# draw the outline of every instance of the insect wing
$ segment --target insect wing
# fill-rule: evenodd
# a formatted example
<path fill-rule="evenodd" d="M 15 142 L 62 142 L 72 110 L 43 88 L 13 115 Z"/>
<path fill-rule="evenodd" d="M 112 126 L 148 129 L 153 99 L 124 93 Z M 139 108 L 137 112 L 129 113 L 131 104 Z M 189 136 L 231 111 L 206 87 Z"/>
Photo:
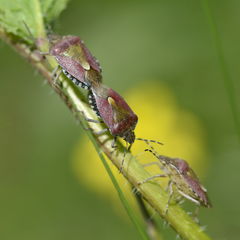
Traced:
<path fill-rule="evenodd" d="M 187 197 L 188 196 L 192 201 L 196 200 L 195 201 L 206 207 L 210 207 L 211 206 L 210 202 L 208 198 L 206 189 L 201 185 L 200 181 L 195 173 L 191 168 L 188 163 L 184 160 L 183 159 L 175 158 L 176 159 L 172 159 L 172 163 L 177 169 L 179 173 L 179 176 L 181 176 L 183 184 L 178 186 L 183 196 L 185 193 L 185 197 Z"/>
<path fill-rule="evenodd" d="M 63 69 L 72 76 L 82 82 L 84 82 L 89 85 L 89 83 L 85 81 L 85 71 L 83 67 L 77 62 L 68 57 L 59 55 L 55 57 L 59 64 L 62 68 Z"/>
<path fill-rule="evenodd" d="M 193 170 L 190 168 L 187 172 L 187 173 L 183 175 L 183 176 L 189 187 L 194 193 L 194 195 L 196 195 L 197 199 L 201 204 L 202 205 L 206 207 L 211 207 L 211 204 L 209 199 L 208 198 L 206 189 L 202 186 L 199 180 Z"/>

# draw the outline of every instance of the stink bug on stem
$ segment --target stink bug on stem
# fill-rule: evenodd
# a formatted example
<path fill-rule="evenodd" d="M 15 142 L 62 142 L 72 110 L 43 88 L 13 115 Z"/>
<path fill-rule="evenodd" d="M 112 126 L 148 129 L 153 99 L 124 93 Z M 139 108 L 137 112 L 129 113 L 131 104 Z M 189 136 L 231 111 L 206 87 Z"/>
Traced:
<path fill-rule="evenodd" d="M 139 183 L 139 185 L 147 182 L 153 179 L 163 177 L 169 177 L 168 187 L 170 195 L 166 208 L 166 212 L 167 214 L 169 204 L 174 193 L 173 188 L 174 186 L 178 193 L 185 198 L 193 202 L 199 206 L 203 206 L 209 208 L 212 206 L 209 199 L 207 195 L 207 191 L 201 184 L 198 178 L 195 173 L 190 167 L 188 163 L 184 160 L 179 158 L 173 158 L 162 155 L 159 155 L 153 148 L 144 150 L 150 152 L 160 161 L 158 162 L 154 162 L 144 165 L 145 167 L 156 164 L 163 170 L 164 174 L 160 174 L 150 177 Z"/>
<path fill-rule="evenodd" d="M 123 98 L 114 90 L 103 85 L 96 88 L 92 88 L 89 94 L 89 102 L 91 106 L 98 116 L 101 118 L 108 128 L 112 136 L 116 139 L 118 136 L 123 138 L 125 141 L 131 145 L 134 142 L 135 138 L 134 130 L 136 126 L 138 119 L 137 115 L 135 114 Z"/>
<path fill-rule="evenodd" d="M 97 134 L 100 134 L 109 130 L 114 139 L 111 147 L 115 147 L 115 143 L 118 136 L 122 138 L 129 144 L 128 148 L 128 152 L 135 140 L 139 140 L 143 141 L 147 143 L 151 142 L 163 145 L 159 142 L 154 140 L 149 140 L 141 138 L 136 138 L 134 132 L 138 119 L 137 115 L 133 111 L 123 98 L 114 90 L 103 85 L 99 85 L 98 87 L 92 87 L 89 93 L 89 103 L 97 115 L 106 124 L 107 128 Z M 122 163 L 121 169 L 123 167 L 124 161 L 124 157 Z M 90 121 L 99 122 L 90 119 L 86 119 Z"/>
<path fill-rule="evenodd" d="M 59 37 L 61 36 L 51 35 L 49 39 L 51 45 L 50 50 L 48 54 L 54 56 L 59 65 L 62 69 L 62 71 L 69 79 L 73 81 L 74 84 L 81 87 L 85 89 L 90 89 L 93 84 L 99 85 L 102 81 L 101 68 L 98 62 L 95 57 L 93 57 L 89 50 L 86 47 L 83 42 L 79 37 L 75 36 L 67 36 Z"/>

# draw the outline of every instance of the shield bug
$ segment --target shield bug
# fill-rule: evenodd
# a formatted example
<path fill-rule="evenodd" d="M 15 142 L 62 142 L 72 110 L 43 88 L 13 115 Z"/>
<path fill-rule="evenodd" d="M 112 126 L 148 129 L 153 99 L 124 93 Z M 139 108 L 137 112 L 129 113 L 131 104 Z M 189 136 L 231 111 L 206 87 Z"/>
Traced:
<path fill-rule="evenodd" d="M 50 44 L 50 48 L 49 52 L 38 52 L 42 55 L 50 55 L 54 57 L 62 69 L 62 71 L 74 84 L 83 88 L 88 89 L 93 85 L 91 84 L 99 85 L 102 81 L 101 68 L 99 63 L 97 59 L 93 56 L 80 38 L 80 37 L 69 35 L 65 36 L 61 36 L 52 34 L 48 36 L 48 40 Z M 26 23 L 23 21 L 24 26 L 29 34 L 30 38 L 39 49 L 41 45 L 45 45 L 46 39 L 40 39 L 42 38 L 35 39 Z M 57 78 L 60 74 L 56 74 L 58 67 L 53 71 L 53 75 Z"/>
<path fill-rule="evenodd" d="M 135 137 L 134 130 L 136 126 L 138 119 L 137 115 L 133 111 L 123 98 L 115 91 L 113 89 L 103 85 L 99 85 L 98 87 L 92 87 L 89 93 L 89 103 L 91 107 L 95 112 L 97 116 L 101 118 L 108 128 L 110 132 L 115 138 L 119 137 L 123 138 L 126 142 L 130 144 L 130 148 L 136 139 L 137 140 L 143 141 L 147 143 L 151 142 L 156 143 L 162 145 L 162 143 L 154 140 L 150 140 L 142 138 Z"/>
<path fill-rule="evenodd" d="M 136 138 L 134 132 L 138 119 L 137 115 L 135 114 L 123 98 L 114 90 L 103 85 L 100 85 L 96 88 L 93 86 L 89 92 L 89 102 L 92 108 L 100 119 L 102 119 L 108 128 L 101 131 L 100 134 L 108 130 L 114 138 L 114 140 L 111 147 L 115 147 L 115 144 L 117 137 L 123 138 L 129 145 L 127 149 L 129 151 L 131 147 L 135 140 L 145 141 L 148 145 L 150 142 L 157 143 L 162 145 L 162 143 L 154 140 L 150 140 L 141 138 Z M 121 166 L 121 172 L 124 162 L 124 157 Z M 94 120 L 86 119 L 95 122 L 98 122 Z M 124 154 L 125 157 L 125 151 Z"/>
<path fill-rule="evenodd" d="M 136 126 L 138 119 L 137 115 L 135 114 L 123 98 L 114 90 L 103 85 L 101 85 L 96 88 L 92 88 L 89 94 L 89 102 L 91 106 L 98 116 L 101 118 L 108 128 L 112 136 L 116 139 L 118 136 L 123 138 L 125 141 L 131 145 L 134 142 L 135 138 L 134 130 Z"/>
<path fill-rule="evenodd" d="M 102 82 L 101 69 L 98 61 L 92 55 L 83 42 L 79 37 L 70 35 L 61 37 L 59 36 L 53 35 L 49 37 L 49 39 L 51 45 L 49 55 L 54 56 L 59 65 L 62 69 L 62 71 L 69 79 L 73 81 L 74 84 L 83 88 L 88 89 L 94 84 L 98 85 Z"/>
<path fill-rule="evenodd" d="M 142 184 L 156 178 L 163 177 L 169 177 L 168 188 L 170 192 L 170 196 L 166 208 L 167 213 L 169 203 L 174 193 L 173 188 L 174 187 L 180 195 L 189 200 L 200 206 L 200 205 L 208 208 L 212 207 L 210 201 L 207 195 L 207 191 L 201 184 L 198 178 L 187 162 L 185 160 L 178 158 L 173 158 L 162 155 L 159 155 L 153 148 L 144 150 L 150 152 L 160 161 L 158 162 L 152 162 L 143 166 L 149 166 L 155 164 L 159 166 L 163 170 L 164 174 L 160 174 L 150 177 L 139 183 Z"/>

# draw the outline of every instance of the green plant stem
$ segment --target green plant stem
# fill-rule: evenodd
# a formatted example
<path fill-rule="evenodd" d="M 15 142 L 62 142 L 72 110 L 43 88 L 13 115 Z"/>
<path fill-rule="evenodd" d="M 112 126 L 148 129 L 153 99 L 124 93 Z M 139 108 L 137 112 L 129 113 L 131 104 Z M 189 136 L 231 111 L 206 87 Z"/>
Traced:
<path fill-rule="evenodd" d="M 147 232 L 151 239 L 151 240 L 155 240 L 162 239 L 157 231 L 157 225 L 149 213 L 148 209 L 147 209 L 143 199 L 141 195 L 138 192 L 134 194 L 139 207 L 143 217 L 145 221 Z M 135 190 L 133 187 L 133 191 Z"/>
<path fill-rule="evenodd" d="M 222 73 L 224 83 L 228 98 L 233 118 L 235 129 L 236 129 L 239 142 L 240 144 L 240 121 L 238 113 L 238 108 L 236 96 L 234 90 L 234 85 L 233 80 L 229 71 L 224 54 L 221 39 L 216 22 L 213 15 L 209 2 L 209 0 L 202 0 L 203 9 L 205 13 L 206 17 L 212 37 L 213 43 L 216 49 L 217 59 L 218 57 L 218 62 L 220 70 Z"/>
<path fill-rule="evenodd" d="M 123 204 L 124 207 L 130 218 L 135 225 L 141 235 L 142 239 L 148 240 L 152 240 L 148 237 L 150 236 L 144 231 L 143 230 L 144 228 L 142 227 L 133 211 L 125 197 L 119 185 L 110 168 L 102 153 L 100 152 L 99 151 L 99 147 L 96 142 L 93 136 L 90 132 L 87 132 L 87 133 L 93 144 L 109 176 L 110 177 L 113 184 L 118 193 L 120 199 Z"/>
<path fill-rule="evenodd" d="M 142 197 L 147 201 L 149 205 L 161 215 L 177 233 L 182 239 L 191 240 L 210 240 L 210 238 L 204 233 L 202 228 L 178 205 L 174 204 L 170 206 L 167 215 L 165 213 L 166 205 L 170 195 L 158 184 L 153 182 L 148 182 L 139 186 L 138 183 L 141 182 L 150 176 L 150 175 L 137 160 L 136 158 L 129 153 L 127 153 L 125 157 L 125 162 L 122 173 L 133 187 L 137 188 Z M 78 120 L 82 122 L 82 112 L 87 117 L 93 119 L 96 117 L 92 110 L 86 102 L 84 94 L 66 78 L 61 75 L 58 81 L 58 84 L 54 83 L 51 74 L 54 68 L 57 64 L 53 58 L 50 58 L 46 61 L 36 61 L 35 56 L 26 45 L 15 43 L 11 41 L 11 40 L 5 32 L 0 29 L 0 37 L 6 41 L 10 45 L 21 55 L 29 61 L 44 77 L 54 89 L 66 104 L 70 110 L 74 113 Z M 93 134 L 94 138 L 93 138 L 99 152 L 104 152 L 116 167 L 120 170 L 124 153 L 123 147 L 119 144 L 118 150 L 113 152 L 112 146 L 111 146 L 113 138 L 108 134 L 101 135 L 101 136 Z M 98 132 L 104 128 L 104 125 L 92 123 L 86 123 L 94 132 Z M 51 65 L 48 61 L 51 60 Z"/>

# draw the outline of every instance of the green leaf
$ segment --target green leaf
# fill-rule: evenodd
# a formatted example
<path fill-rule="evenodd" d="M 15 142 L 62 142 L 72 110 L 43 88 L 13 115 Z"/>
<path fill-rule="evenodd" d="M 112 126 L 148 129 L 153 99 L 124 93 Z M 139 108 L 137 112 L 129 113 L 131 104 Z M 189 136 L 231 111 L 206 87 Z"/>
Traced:
<path fill-rule="evenodd" d="M 24 40 L 29 43 L 33 43 L 33 38 L 46 37 L 44 25 L 44 20 L 46 24 L 48 24 L 58 17 L 61 12 L 63 11 L 67 4 L 68 0 L 22 0 L 0 0 L 0 27 L 4 29 L 8 33 L 10 33 Z M 28 32 L 27 27 L 29 30 Z"/>
<path fill-rule="evenodd" d="M 43 0 L 45 1 L 41 1 L 42 11 L 43 11 L 44 19 L 49 23 L 57 18 L 61 12 L 65 9 L 69 0 Z"/>
<path fill-rule="evenodd" d="M 5 0 L 0 0 L 0 24 L 1 26 L 5 31 L 23 39 L 28 42 L 32 42 L 28 32 L 24 24 L 24 22 L 26 23 L 31 32 L 34 37 L 38 36 L 37 30 L 39 25 L 39 21 L 38 16 L 40 14 L 39 9 L 39 2 L 34 0 L 17 0 L 13 1 Z"/>

